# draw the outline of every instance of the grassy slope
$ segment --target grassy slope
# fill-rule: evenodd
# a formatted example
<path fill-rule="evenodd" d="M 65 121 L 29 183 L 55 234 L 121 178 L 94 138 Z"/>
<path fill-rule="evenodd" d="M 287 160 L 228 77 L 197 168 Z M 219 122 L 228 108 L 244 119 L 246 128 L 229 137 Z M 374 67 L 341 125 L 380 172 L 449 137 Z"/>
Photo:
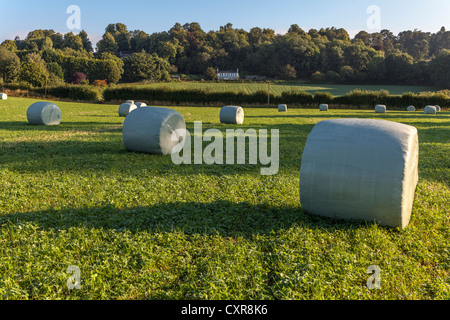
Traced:
<path fill-rule="evenodd" d="M 450 167 L 449 112 L 427 117 L 421 113 L 392 112 L 378 116 L 368 111 L 341 110 L 322 113 L 315 110 L 291 110 L 286 114 L 280 114 L 274 109 L 247 109 L 244 128 L 280 129 L 280 173 L 274 176 L 260 176 L 259 166 L 173 165 L 169 157 L 126 152 L 121 141 L 121 125 L 124 119 L 117 116 L 117 106 L 65 103 L 58 103 L 63 112 L 63 123 L 57 127 L 33 127 L 26 124 L 26 109 L 34 100 L 12 98 L 0 102 L 0 253 L 0 298 L 7 299 L 273 299 L 449 299 L 449 214 L 448 210 Z M 298 187 L 302 151 L 309 133 L 317 121 L 341 117 L 381 118 L 417 126 L 420 137 L 420 177 L 410 226 L 402 232 L 362 222 L 339 221 L 305 215 L 300 209 Z M 194 121 L 203 121 L 204 130 L 211 128 L 225 129 L 234 127 L 218 124 L 218 108 L 176 108 L 184 115 L 190 131 Z M 66 288 L 67 268 L 72 264 L 81 268 L 82 289 L 71 292 Z M 381 269 L 381 290 L 369 291 L 366 286 L 369 265 L 378 265 Z"/>
<path fill-rule="evenodd" d="M 298 90 L 308 91 L 314 93 L 318 91 L 323 92 L 329 92 L 335 96 L 343 95 L 355 89 L 377 91 L 383 89 L 387 90 L 392 94 L 397 94 L 399 95 L 405 92 L 412 92 L 417 93 L 427 91 L 436 91 L 435 87 L 415 86 L 381 85 L 347 85 L 303 84 L 299 85 L 289 84 L 272 84 L 270 87 L 271 92 L 276 95 L 280 95 L 283 91 Z M 158 87 L 162 86 L 177 89 L 202 89 L 221 92 L 224 91 L 242 91 L 246 93 L 253 93 L 259 90 L 267 91 L 269 85 L 261 83 L 202 83 L 198 82 L 190 83 L 172 82 L 174 83 L 167 83 L 144 85 L 136 85 L 142 87 Z"/>

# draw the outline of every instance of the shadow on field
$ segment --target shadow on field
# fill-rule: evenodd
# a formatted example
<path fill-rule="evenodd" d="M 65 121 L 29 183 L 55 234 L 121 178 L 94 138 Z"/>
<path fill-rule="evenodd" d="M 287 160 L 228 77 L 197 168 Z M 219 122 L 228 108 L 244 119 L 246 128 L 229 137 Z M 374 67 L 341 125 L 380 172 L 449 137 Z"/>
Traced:
<path fill-rule="evenodd" d="M 16 170 L 20 172 L 46 172 L 50 171 L 79 172 L 90 172 L 94 170 L 100 174 L 108 175 L 114 171 L 119 172 L 123 175 L 138 176 L 143 174 L 156 176 L 161 175 L 189 175 L 204 174 L 219 177 L 229 175 L 252 174 L 260 175 L 260 169 L 270 165 L 251 165 L 248 158 L 249 138 L 246 139 L 246 160 L 244 165 L 195 165 L 193 157 L 194 151 L 194 142 L 191 151 L 191 164 L 174 165 L 170 156 L 154 155 L 127 151 L 123 144 L 121 132 L 122 128 L 99 122 L 89 123 L 70 123 L 74 127 L 64 126 L 50 127 L 25 125 L 15 122 L 12 126 L 17 126 L 19 130 L 37 130 L 39 135 L 45 133 L 51 133 L 43 140 L 29 141 L 34 138 L 27 135 L 16 142 L 0 142 L 0 165 L 7 165 L 12 170 Z M 224 135 L 227 129 L 241 129 L 245 132 L 249 129 L 256 129 L 279 130 L 279 169 L 288 171 L 299 172 L 303 150 L 308 136 L 315 125 L 314 123 L 306 124 L 277 123 L 265 124 L 250 124 L 237 126 L 213 123 L 203 123 L 203 133 L 210 128 L 219 129 Z M 423 121 L 404 122 L 418 128 L 422 152 L 434 147 L 428 143 L 442 143 L 449 134 L 449 122 Z M 187 123 L 187 128 L 193 136 L 194 130 L 194 123 Z M 226 150 L 224 145 L 223 160 L 226 164 Z M 203 149 L 212 142 L 203 142 Z M 237 155 L 237 149 L 235 145 L 235 160 Z M 270 145 L 268 153 L 270 156 Z"/>
<path fill-rule="evenodd" d="M 114 122 L 61 122 L 61 124 L 56 126 L 35 125 L 31 125 L 27 122 L 21 121 L 14 121 L 10 122 L 0 122 L 0 130 L 11 131 L 28 131 L 51 132 L 60 132 L 76 130 L 83 131 L 87 131 L 98 132 L 101 127 L 108 126 L 120 126 L 120 128 L 116 128 L 113 130 L 120 132 L 122 131 L 122 123 Z"/>
<path fill-rule="evenodd" d="M 241 129 L 245 132 L 249 129 L 267 129 L 270 135 L 270 130 L 279 129 L 279 156 L 280 170 L 299 170 L 301 157 L 307 137 L 315 124 L 286 124 L 264 125 L 260 124 L 235 126 L 211 123 L 203 123 L 203 133 L 212 128 L 221 130 L 224 135 L 223 165 L 194 164 L 194 126 L 190 122 L 186 127 L 191 133 L 191 164 L 174 165 L 170 155 L 165 156 L 127 151 L 123 144 L 121 129 L 113 128 L 104 125 L 95 130 L 89 125 L 85 131 L 82 126 L 75 129 L 62 127 L 46 128 L 41 127 L 37 129 L 46 132 L 56 131 L 55 135 L 49 135 L 47 140 L 30 141 L 34 137 L 26 136 L 22 141 L 12 142 L 0 142 L 0 165 L 9 165 L 11 169 L 21 172 L 75 171 L 81 173 L 95 169 L 98 173 L 108 175 L 113 171 L 119 171 L 124 175 L 142 175 L 143 171 L 156 176 L 160 174 L 185 175 L 205 174 L 217 176 L 247 174 L 260 174 L 260 168 L 271 166 L 259 164 L 253 165 L 249 163 L 249 138 L 246 138 L 245 153 L 246 151 L 245 164 L 241 165 L 226 165 L 225 129 Z M 271 139 L 267 138 L 269 144 L 267 154 L 271 155 Z M 212 142 L 203 141 L 202 151 Z M 235 139 L 235 163 L 237 163 L 237 144 Z"/>
<path fill-rule="evenodd" d="M 7 214 L 0 217 L 0 227 L 7 225 L 19 225 L 25 223 L 31 223 L 45 230 L 67 230 L 71 228 L 82 228 L 115 230 L 121 232 L 125 231 L 136 232 L 166 232 L 181 231 L 187 234 L 199 234 L 203 235 L 218 234 L 224 237 L 241 236 L 249 239 L 256 235 L 266 235 L 296 226 L 305 227 L 312 229 L 330 230 L 355 229 L 371 225 L 371 223 L 357 220 L 340 220 L 304 214 L 300 207 L 273 207 L 264 204 L 254 205 L 247 203 L 233 203 L 226 201 L 219 201 L 210 203 L 184 203 L 178 202 L 126 209 L 119 209 L 108 205 L 96 208 L 52 210 L 24 213 Z"/>

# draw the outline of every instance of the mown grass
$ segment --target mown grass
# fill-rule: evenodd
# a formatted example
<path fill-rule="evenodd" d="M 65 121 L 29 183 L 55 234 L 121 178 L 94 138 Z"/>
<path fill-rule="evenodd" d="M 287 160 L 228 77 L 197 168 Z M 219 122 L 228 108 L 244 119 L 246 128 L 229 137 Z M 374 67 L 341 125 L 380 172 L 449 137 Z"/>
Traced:
<path fill-rule="evenodd" d="M 436 91 L 436 87 L 418 86 L 386 85 L 353 85 L 335 84 L 331 85 L 327 84 L 292 84 L 274 83 L 270 85 L 270 92 L 277 96 L 286 91 L 306 91 L 314 94 L 316 92 L 328 92 L 336 96 L 344 95 L 356 89 L 371 91 L 387 90 L 394 95 L 400 95 L 406 92 L 412 92 L 416 93 L 432 91 Z M 267 92 L 268 88 L 268 83 L 229 83 L 223 82 L 219 83 L 209 82 L 171 82 L 171 83 L 137 84 L 136 87 L 143 87 L 156 88 L 165 87 L 176 90 L 199 89 L 214 92 L 243 92 L 247 94 L 251 94 L 261 90 Z"/>
<path fill-rule="evenodd" d="M 57 102 L 63 113 L 63 122 L 57 127 L 29 126 L 26 120 L 26 109 L 35 100 L 12 98 L 0 103 L 0 299 L 345 299 L 450 299 L 449 276 L 450 120 L 448 111 L 431 117 L 422 113 L 392 112 L 376 116 L 373 111 L 333 110 L 323 114 L 316 110 L 292 109 L 285 115 L 275 109 L 246 109 L 244 129 L 280 129 L 280 172 L 274 176 L 260 176 L 260 165 L 174 165 L 169 157 L 128 152 L 124 149 L 121 136 L 122 118 L 117 117 L 118 106 Z M 418 128 L 420 141 L 420 180 L 416 193 L 411 223 L 406 230 L 397 230 L 359 221 L 342 221 L 306 215 L 301 210 L 298 186 L 302 152 L 308 135 L 315 124 L 322 120 L 345 117 L 378 118 L 410 124 Z M 224 131 L 235 126 L 218 124 L 218 108 L 181 107 L 176 109 L 184 115 L 189 130 L 193 130 L 193 121 L 203 121 L 203 130 L 214 128 Z M 367 267 L 377 264 L 381 270 L 381 290 L 369 290 L 366 285 Z M 71 265 L 79 266 L 81 273 L 81 289 L 70 291 L 65 283 L 69 276 L 66 270 Z"/>

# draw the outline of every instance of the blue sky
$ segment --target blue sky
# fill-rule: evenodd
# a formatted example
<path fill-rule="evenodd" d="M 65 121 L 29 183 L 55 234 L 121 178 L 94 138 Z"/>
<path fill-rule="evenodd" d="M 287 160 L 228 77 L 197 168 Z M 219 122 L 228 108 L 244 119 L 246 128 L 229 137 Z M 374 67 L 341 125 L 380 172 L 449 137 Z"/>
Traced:
<path fill-rule="evenodd" d="M 94 44 L 98 41 L 109 23 L 121 22 L 127 25 L 129 30 L 142 30 L 148 33 L 167 31 L 176 23 L 198 22 L 205 31 L 216 30 L 230 21 L 234 27 L 249 30 L 253 27 L 272 28 L 278 33 L 285 33 L 290 25 L 295 23 L 307 31 L 312 28 L 330 27 L 345 28 L 352 37 L 359 31 L 364 30 L 369 32 L 378 31 L 368 29 L 367 22 L 371 15 L 367 12 L 368 6 L 375 5 L 380 8 L 380 17 L 381 29 L 388 29 L 396 34 L 401 31 L 417 29 L 429 32 L 436 32 L 443 26 L 450 30 L 450 0 L 317 0 L 313 1 L 297 0 L 272 1 L 262 0 L 176 0 L 169 1 L 139 0 L 116 1 L 112 0 L 44 0 L 38 1 L 0 0 L 0 43 L 7 39 L 13 39 L 17 35 L 23 39 L 29 31 L 37 29 L 52 29 L 58 32 L 65 33 L 72 31 L 67 26 L 66 22 L 70 15 L 66 12 L 69 5 L 78 5 L 81 11 L 81 28 L 87 31 Z"/>

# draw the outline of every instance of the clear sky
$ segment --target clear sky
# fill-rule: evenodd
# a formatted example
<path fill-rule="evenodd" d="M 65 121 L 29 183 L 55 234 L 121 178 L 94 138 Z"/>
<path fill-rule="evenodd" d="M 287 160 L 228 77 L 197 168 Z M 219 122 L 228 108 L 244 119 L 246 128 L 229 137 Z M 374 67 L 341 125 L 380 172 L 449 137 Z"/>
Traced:
<path fill-rule="evenodd" d="M 371 32 L 380 31 L 369 28 L 368 22 L 373 17 L 374 11 L 367 12 L 370 6 L 378 6 L 380 14 L 380 29 L 390 29 L 395 35 L 400 31 L 417 29 L 427 32 L 438 32 L 443 25 L 448 31 L 450 27 L 450 0 L 287 0 L 171 0 L 167 1 L 159 0 L 42 0 L 38 1 L 24 0 L 0 0 L 0 42 L 19 36 L 23 40 L 29 31 L 37 29 L 52 29 L 63 34 L 71 31 L 78 32 L 67 27 L 67 21 L 70 16 L 66 9 L 71 5 L 77 5 L 81 12 L 81 29 L 85 29 L 94 45 L 101 37 L 108 24 L 120 22 L 126 24 L 129 30 L 141 30 L 149 33 L 167 31 L 176 23 L 198 22 L 205 31 L 216 30 L 230 21 L 234 27 L 249 30 L 253 27 L 270 28 L 279 33 L 285 33 L 291 24 L 297 24 L 306 31 L 312 28 L 332 27 L 345 28 L 352 37 L 361 30 Z"/>

